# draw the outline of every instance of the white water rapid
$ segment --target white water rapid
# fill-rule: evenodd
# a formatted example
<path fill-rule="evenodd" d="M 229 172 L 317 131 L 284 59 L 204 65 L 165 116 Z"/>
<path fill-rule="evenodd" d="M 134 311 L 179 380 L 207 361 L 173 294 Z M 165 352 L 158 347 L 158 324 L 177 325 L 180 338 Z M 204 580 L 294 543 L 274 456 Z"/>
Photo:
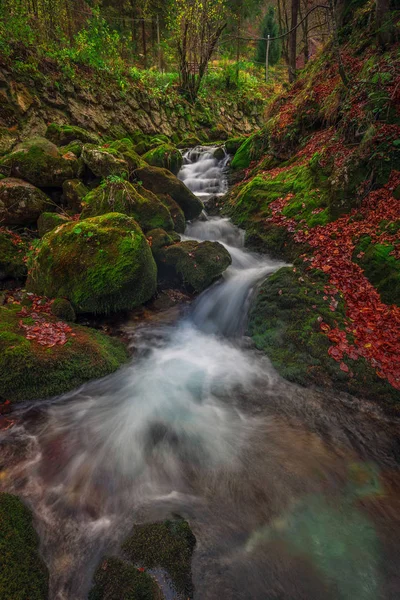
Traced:
<path fill-rule="evenodd" d="M 0 447 L 5 477 L 0 478 L 0 489 L 20 495 L 32 507 L 44 557 L 50 571 L 50 600 L 85 600 L 100 557 L 116 552 L 135 521 L 153 521 L 178 513 L 189 520 L 197 541 L 192 567 L 196 600 L 394 600 L 399 597 L 400 556 L 394 550 L 400 534 L 399 514 L 392 496 L 397 447 L 389 426 L 381 414 L 357 413 L 351 400 L 287 384 L 277 374 L 266 357 L 253 349 L 245 336 L 247 308 L 255 286 L 283 263 L 246 251 L 242 233 L 226 218 L 204 216 L 187 227 L 186 237 L 221 241 L 232 255 L 232 264 L 221 280 L 203 293 L 174 325 L 161 318 L 138 325 L 127 324 L 126 331 L 136 352 L 130 364 L 116 373 L 57 399 L 19 408 L 18 426 L 0 434 Z M 229 157 L 214 158 L 215 148 L 198 148 L 188 151 L 179 177 L 204 200 L 227 190 L 226 173 Z M 357 467 L 362 476 L 353 483 L 349 475 Z M 377 519 L 372 515 L 371 506 L 376 507 Z"/>

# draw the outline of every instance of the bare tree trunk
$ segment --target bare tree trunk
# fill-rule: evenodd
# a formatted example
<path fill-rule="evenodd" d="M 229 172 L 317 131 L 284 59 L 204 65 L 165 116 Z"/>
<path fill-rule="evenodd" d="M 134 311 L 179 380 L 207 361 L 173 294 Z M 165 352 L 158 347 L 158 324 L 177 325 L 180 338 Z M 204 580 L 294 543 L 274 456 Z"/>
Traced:
<path fill-rule="evenodd" d="M 378 33 L 378 41 L 381 46 L 384 47 L 388 46 L 393 40 L 393 25 L 390 21 L 390 0 L 376 0 L 376 22 Z"/>
<path fill-rule="evenodd" d="M 288 18 L 286 10 L 286 6 L 283 0 L 278 0 L 278 13 L 279 25 L 280 33 L 283 34 L 284 32 L 289 30 L 288 23 Z M 282 40 L 282 54 L 286 64 L 289 64 L 288 40 L 286 35 Z"/>
<path fill-rule="evenodd" d="M 335 10 L 336 21 L 338 28 L 342 27 L 344 23 L 345 12 L 346 6 L 346 0 L 336 0 L 334 8 Z"/>
<path fill-rule="evenodd" d="M 145 20 L 143 17 L 141 22 L 142 26 L 142 43 L 143 47 L 144 63 L 145 69 L 147 66 L 147 52 L 146 37 Z"/>
<path fill-rule="evenodd" d="M 291 83 L 295 81 L 296 77 L 296 69 L 297 47 L 297 24 L 298 20 L 299 4 L 300 0 L 292 0 L 291 5 L 291 30 L 289 42 L 289 80 Z"/>

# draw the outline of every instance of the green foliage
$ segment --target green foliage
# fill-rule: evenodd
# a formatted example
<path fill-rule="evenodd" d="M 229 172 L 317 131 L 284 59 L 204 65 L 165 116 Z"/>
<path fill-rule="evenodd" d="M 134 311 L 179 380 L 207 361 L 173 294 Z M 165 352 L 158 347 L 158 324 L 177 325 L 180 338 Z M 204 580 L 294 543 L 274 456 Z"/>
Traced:
<path fill-rule="evenodd" d="M 22 279 L 26 277 L 27 273 L 26 265 L 24 260 L 27 249 L 27 245 L 19 236 L 15 236 L 11 231 L 0 227 L 0 280 L 5 279 Z"/>
<path fill-rule="evenodd" d="M 0 492 L 0 600 L 28 600 L 46 600 L 48 596 L 48 572 L 39 554 L 39 539 L 33 527 L 31 511 L 15 496 Z"/>
<path fill-rule="evenodd" d="M 271 38 L 279 36 L 279 28 L 276 19 L 276 10 L 274 7 L 270 6 L 262 22 L 260 34 L 260 38 L 267 38 L 269 34 Z M 275 65 L 280 60 L 281 54 L 281 44 L 280 40 L 275 40 L 270 42 L 269 55 L 269 65 Z M 265 63 L 266 59 L 267 43 L 264 39 L 258 42 L 256 56 L 255 60 L 260 63 Z"/>
<path fill-rule="evenodd" d="M 373 244 L 370 237 L 364 236 L 359 242 L 353 254 L 353 259 L 360 264 L 364 271 L 365 275 L 376 288 L 380 294 L 383 302 L 390 305 L 395 304 L 400 305 L 400 261 L 394 256 L 395 246 L 388 244 Z M 392 223 L 392 230 L 396 224 Z M 397 227 L 400 225 L 398 221 Z"/>

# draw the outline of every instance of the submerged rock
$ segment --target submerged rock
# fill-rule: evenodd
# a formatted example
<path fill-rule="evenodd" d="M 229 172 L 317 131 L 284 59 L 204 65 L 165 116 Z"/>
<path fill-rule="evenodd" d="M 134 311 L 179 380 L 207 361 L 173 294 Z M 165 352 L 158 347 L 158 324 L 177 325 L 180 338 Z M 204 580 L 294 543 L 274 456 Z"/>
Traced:
<path fill-rule="evenodd" d="M 33 318 L 28 311 L 22 315 L 20 306 L 0 307 L 0 397 L 6 398 L 13 402 L 41 399 L 66 392 L 89 380 L 102 377 L 118 369 L 127 359 L 127 353 L 124 344 L 90 328 L 70 324 L 71 332 L 66 334 L 67 341 L 61 345 L 54 339 L 54 346 L 42 345 L 26 328 L 32 326 Z M 40 314 L 36 324 L 39 330 L 48 330 L 57 323 L 57 318 L 49 314 Z"/>
<path fill-rule="evenodd" d="M 166 246 L 159 251 L 157 255 L 157 261 L 160 271 L 160 278 L 168 280 L 176 280 L 183 286 L 188 287 L 196 292 L 201 292 L 218 279 L 231 263 L 231 258 L 229 253 L 223 245 L 218 242 L 209 242 L 186 241 Z"/>
<path fill-rule="evenodd" d="M 183 212 L 186 219 L 193 219 L 199 216 L 203 209 L 203 204 L 189 189 L 168 170 L 156 167 L 149 166 L 137 170 L 135 173 L 137 180 L 142 182 L 143 186 L 157 195 L 162 194 L 167 194 L 172 197 L 175 202 L 179 205 Z"/>
<path fill-rule="evenodd" d="M 0 222 L 5 225 L 12 226 L 25 226 L 30 225 L 36 222 L 42 212 L 50 208 L 51 202 L 44 192 L 27 182 L 17 178 L 5 178 L 0 181 Z"/>
<path fill-rule="evenodd" d="M 128 215 L 134 218 L 139 224 L 144 232 L 159 227 L 169 230 L 174 228 L 170 213 L 163 203 L 151 192 L 141 187 L 138 188 L 127 181 L 119 181 L 117 182 L 107 181 L 89 193 L 84 199 L 82 217 L 83 219 L 104 214 L 111 212 L 116 212 Z"/>
<path fill-rule="evenodd" d="M 0 552 L 1 560 L 0 583 L 0 595 L 1 599 L 27 600 L 46 600 L 48 596 L 48 590 L 49 576 L 48 571 L 39 553 L 39 538 L 33 526 L 33 518 L 31 512 L 18 497 L 0 492 Z"/>
<path fill-rule="evenodd" d="M 183 163 L 183 158 L 181 152 L 177 148 L 170 144 L 165 143 L 151 150 L 144 154 L 143 158 L 149 165 L 167 169 L 175 175 L 177 175 Z"/>
<path fill-rule="evenodd" d="M 120 213 L 112 213 L 76 222 L 67 223 L 44 236 L 36 248 L 36 252 L 30 262 L 30 273 L 26 288 L 35 293 L 52 298 L 57 297 L 65 297 L 70 301 L 77 313 L 107 313 L 135 308 L 152 297 L 156 288 L 156 266 L 146 239 L 139 226 L 134 219 Z"/>

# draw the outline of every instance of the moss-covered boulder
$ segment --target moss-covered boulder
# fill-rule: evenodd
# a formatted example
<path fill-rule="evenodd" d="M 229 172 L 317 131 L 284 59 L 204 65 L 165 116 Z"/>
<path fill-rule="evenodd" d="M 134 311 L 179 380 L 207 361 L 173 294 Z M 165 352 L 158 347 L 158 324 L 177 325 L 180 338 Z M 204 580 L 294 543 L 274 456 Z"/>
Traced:
<path fill-rule="evenodd" d="M 186 219 L 193 219 L 199 216 L 203 209 L 203 204 L 189 189 L 168 170 L 156 167 L 149 166 L 136 170 L 135 175 L 138 181 L 142 182 L 143 187 L 151 191 L 158 196 L 160 194 L 167 194 L 171 196 L 183 211 Z"/>
<path fill-rule="evenodd" d="M 0 181 L 0 222 L 5 225 L 14 226 L 27 226 L 35 223 L 42 212 L 51 207 L 51 202 L 44 192 L 27 182 L 17 178 L 5 178 Z"/>
<path fill-rule="evenodd" d="M 131 563 L 116 557 L 105 557 L 94 574 L 93 586 L 88 595 L 88 600 L 163 600 L 164 597 L 161 592 L 159 587 L 151 575 L 139 569 Z"/>
<path fill-rule="evenodd" d="M 63 298 L 57 298 L 52 301 L 51 307 L 51 313 L 58 318 L 63 321 L 70 322 L 75 322 L 76 318 L 76 315 L 71 303 L 67 299 Z"/>
<path fill-rule="evenodd" d="M 218 146 L 213 152 L 213 156 L 216 160 L 220 161 L 224 159 L 225 157 L 225 152 L 223 147 L 222 146 Z"/>
<path fill-rule="evenodd" d="M 127 359 L 126 347 L 120 342 L 91 328 L 68 324 L 66 338 L 60 345 L 59 331 L 64 327 L 57 318 L 50 314 L 41 314 L 39 318 L 31 317 L 29 311 L 21 313 L 21 306 L 8 305 L 0 308 L 0 397 L 6 398 L 13 402 L 19 402 L 44 398 L 64 393 L 90 380 L 102 377 L 118 369 Z M 46 332 L 46 336 L 55 336 L 45 344 L 40 336 L 41 331 Z M 34 333 L 29 328 L 38 328 Z"/>
<path fill-rule="evenodd" d="M 127 139 L 118 140 L 109 145 L 110 149 L 114 150 L 120 154 L 123 159 L 127 162 L 130 173 L 141 167 L 146 166 L 145 160 L 136 152 L 133 144 L 130 139 L 126 138 Z"/>
<path fill-rule="evenodd" d="M 170 144 L 162 144 L 144 154 L 143 158 L 149 165 L 167 169 L 175 175 L 177 175 L 181 168 L 183 163 L 183 158 L 181 152 L 177 148 Z"/>
<path fill-rule="evenodd" d="M 47 233 L 59 226 L 69 222 L 69 219 L 65 216 L 57 213 L 45 212 L 40 215 L 40 216 L 37 222 L 37 225 L 39 236 L 42 237 Z"/>
<path fill-rule="evenodd" d="M 111 148 L 103 148 L 87 144 L 83 147 L 81 157 L 85 164 L 95 176 L 104 178 L 113 175 L 123 176 L 128 174 L 129 170 L 127 161 L 115 150 Z"/>
<path fill-rule="evenodd" d="M 184 233 L 186 226 L 186 220 L 183 211 L 174 199 L 168 194 L 158 194 L 159 200 L 167 207 L 169 211 L 174 224 L 174 230 L 178 233 Z"/>
<path fill-rule="evenodd" d="M 64 155 L 70 152 L 71 152 L 78 158 L 81 156 L 83 147 L 84 145 L 82 141 L 78 140 L 74 140 L 74 141 L 65 146 L 62 147 L 58 150 L 60 151 L 62 155 Z"/>
<path fill-rule="evenodd" d="M 208 132 L 208 136 L 210 141 L 224 141 L 228 139 L 229 135 L 225 128 L 221 125 L 219 123 L 219 125 L 212 127 Z"/>
<path fill-rule="evenodd" d="M 328 282 L 328 277 L 320 271 L 306 272 L 299 268 L 285 267 L 273 274 L 261 285 L 253 301 L 249 314 L 249 332 L 255 343 L 256 347 L 266 353 L 279 373 L 288 380 L 303 385 L 311 385 L 340 389 L 355 395 L 390 402 L 400 399 L 400 393 L 376 375 L 375 370 L 361 357 L 344 359 L 347 368 L 341 369 L 341 363 L 332 358 L 328 352 L 332 343 L 321 327 L 322 322 L 326 331 L 337 327 L 345 331 L 347 324 L 343 300 L 338 294 L 331 298 L 325 295 L 325 287 Z M 332 311 L 332 298 L 336 307 Z"/>
<path fill-rule="evenodd" d="M 149 568 L 161 568 L 167 571 L 177 592 L 183 594 L 185 598 L 193 598 L 193 588 L 191 576 L 191 560 L 196 541 L 188 523 L 183 519 L 177 519 L 147 524 L 138 524 L 134 526 L 130 536 L 123 544 L 122 549 L 125 556 L 133 563 Z"/>
<path fill-rule="evenodd" d="M 40 136 L 36 136 L 19 143 L 13 150 L 14 152 L 27 151 L 31 148 L 34 147 L 41 149 L 42 151 L 55 157 L 59 157 L 59 151 L 56 145 L 47 139 Z"/>
<path fill-rule="evenodd" d="M 15 496 L 0 492 L 0 600 L 46 600 L 48 596 L 48 586 L 49 576 L 48 571 L 39 553 L 39 539 L 32 522 L 32 512 Z"/>
<path fill-rule="evenodd" d="M 134 218 L 139 224 L 143 231 L 147 231 L 159 227 L 169 230 L 173 228 L 173 222 L 170 213 L 164 204 L 151 192 L 140 187 L 140 193 L 137 188 L 127 181 L 122 180 L 120 181 L 106 180 L 103 184 L 93 190 L 84 198 L 82 216 L 83 219 L 104 214 L 111 212 L 116 212 L 128 215 Z"/>
<path fill-rule="evenodd" d="M 193 148 L 201 145 L 201 141 L 195 136 L 186 136 L 177 144 L 177 148 L 182 149 Z"/>
<path fill-rule="evenodd" d="M 200 243 L 196 241 L 184 241 L 163 248 L 158 254 L 157 262 L 159 266 L 159 274 L 162 279 L 170 282 L 177 283 L 196 292 L 201 292 L 222 275 L 231 263 L 231 258 L 229 253 L 224 246 L 217 242 L 204 241 Z"/>
<path fill-rule="evenodd" d="M 158 229 L 154 229 L 148 232 L 146 236 L 154 257 L 156 261 L 161 258 L 161 253 L 162 249 L 166 247 L 174 244 L 180 241 L 180 237 L 177 233 L 173 232 L 167 232 L 159 227 Z"/>
<path fill-rule="evenodd" d="M 265 131 L 257 132 L 248 137 L 236 151 L 230 167 L 234 170 L 239 170 L 248 168 L 253 161 L 259 160 L 268 147 L 268 134 Z"/>
<path fill-rule="evenodd" d="M 52 298 L 63 297 L 69 300 L 77 313 L 106 313 L 131 309 L 149 300 L 154 294 L 156 287 L 156 266 L 146 239 L 135 219 L 119 213 L 111 213 L 77 222 L 68 223 L 48 233 L 37 245 L 35 254 L 30 261 L 30 273 L 27 284 L 29 291 Z"/>
<path fill-rule="evenodd" d="M 32 146 L 27 150 L 23 150 L 11 153 L 0 160 L 0 172 L 10 177 L 14 177 L 23 179 L 34 185 L 42 188 L 53 187 L 61 187 L 64 181 L 71 179 L 78 178 L 81 170 L 81 162 L 74 154 L 70 153 L 63 155 L 54 156 L 37 146 Z"/>
<path fill-rule="evenodd" d="M 84 197 L 88 194 L 89 190 L 80 179 L 75 179 L 73 180 L 68 180 L 64 182 L 62 187 L 63 191 L 63 202 L 67 210 L 74 214 L 79 213 L 82 209 L 82 202 Z"/>
<path fill-rule="evenodd" d="M 23 241 L 19 235 L 5 228 L 0 227 L 0 282 L 10 279 L 15 279 L 17 280 L 25 278 L 27 274 L 27 269 L 25 261 L 25 258 L 28 247 L 27 243 Z"/>
<path fill-rule="evenodd" d="M 101 144 L 100 137 L 93 133 L 79 127 L 70 125 L 60 125 L 53 123 L 48 126 L 45 137 L 58 146 L 65 146 L 77 140 L 81 141 L 85 144 Z"/>

